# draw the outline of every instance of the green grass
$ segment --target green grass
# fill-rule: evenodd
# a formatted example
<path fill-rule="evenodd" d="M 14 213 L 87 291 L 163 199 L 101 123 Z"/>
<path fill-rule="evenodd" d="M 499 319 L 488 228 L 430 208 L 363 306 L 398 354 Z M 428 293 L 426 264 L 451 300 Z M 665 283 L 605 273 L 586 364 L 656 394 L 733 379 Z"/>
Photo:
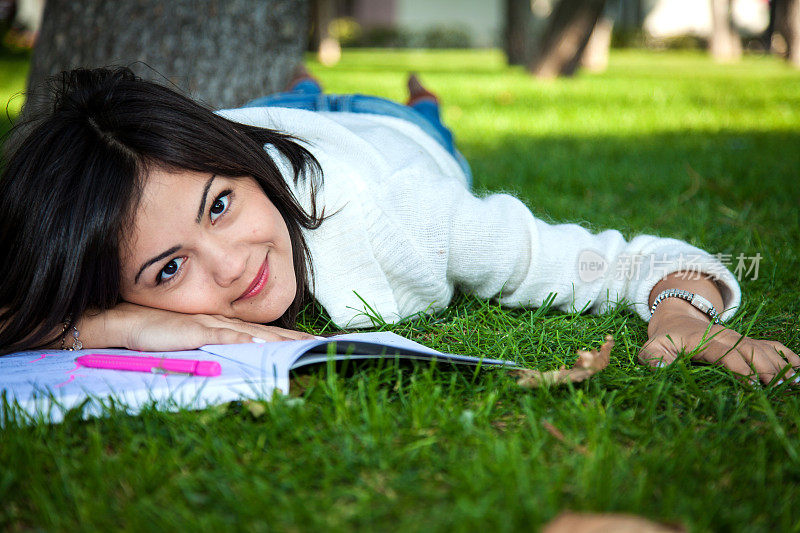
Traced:
<path fill-rule="evenodd" d="M 442 316 L 390 328 L 439 349 L 473 355 L 517 359 L 542 370 L 573 363 L 575 349 L 598 346 L 608 332 L 617 339 L 610 367 L 584 384 L 548 390 L 522 391 L 504 372 L 373 364 L 333 373 L 322 368 L 296 376 L 292 398 L 275 398 L 262 413 L 251 404 L 233 404 L 200 412 L 162 413 L 151 410 L 133 418 L 114 411 L 106 418 L 80 421 L 76 413 L 61 425 L 7 426 L 0 434 L 0 529 L 88 530 L 120 528 L 151 531 L 191 523 L 198 530 L 535 530 L 564 509 L 637 513 L 658 520 L 683 523 L 695 531 L 800 531 L 800 399 L 791 390 L 741 386 L 726 370 L 680 362 L 652 373 L 636 363 L 636 353 L 646 339 L 646 323 L 621 311 L 599 317 L 567 315 L 551 310 L 510 310 L 463 295 Z M 333 69 L 310 63 L 330 91 L 371 93 L 403 100 L 405 72 L 415 69 L 444 102 L 443 112 L 473 169 L 478 190 L 509 190 L 521 196 L 538 216 L 557 221 L 579 221 L 594 229 L 617 228 L 629 237 L 644 232 L 682 238 L 713 253 L 762 254 L 758 280 L 742 279 L 745 301 L 733 327 L 756 337 L 776 339 L 798 352 L 800 210 L 800 74 L 772 58 L 747 57 L 738 65 L 715 65 L 699 53 L 613 52 L 608 72 L 547 83 L 531 80 L 521 69 L 505 67 L 498 52 L 346 51 L 342 62 Z M 23 88 L 25 61 L 0 58 L 2 98 Z M 316 330 L 326 322 L 309 312 L 303 325 Z M 546 421 L 565 435 L 557 440 L 545 428 Z"/>
<path fill-rule="evenodd" d="M 10 127 L 12 121 L 18 116 L 24 101 L 23 93 L 27 75 L 30 52 L 20 51 L 12 51 L 0 45 L 0 103 L 2 111 L 0 115 L 0 135 L 4 135 Z"/>

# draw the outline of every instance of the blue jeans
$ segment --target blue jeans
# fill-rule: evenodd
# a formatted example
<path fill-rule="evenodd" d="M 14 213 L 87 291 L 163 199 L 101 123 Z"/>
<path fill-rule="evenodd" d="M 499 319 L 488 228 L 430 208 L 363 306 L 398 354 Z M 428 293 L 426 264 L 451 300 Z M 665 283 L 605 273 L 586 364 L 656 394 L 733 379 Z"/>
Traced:
<path fill-rule="evenodd" d="M 295 85 L 290 91 L 264 96 L 249 102 L 242 107 L 279 107 L 301 109 L 312 111 L 344 112 L 374 114 L 395 117 L 414 123 L 434 139 L 455 158 L 467 177 L 467 185 L 471 188 L 472 180 L 471 168 L 463 156 L 455 147 L 452 132 L 441 123 L 438 103 L 432 99 L 423 99 L 410 106 L 406 106 L 378 97 L 358 94 L 336 95 L 323 93 L 321 88 L 314 80 L 303 80 Z"/>

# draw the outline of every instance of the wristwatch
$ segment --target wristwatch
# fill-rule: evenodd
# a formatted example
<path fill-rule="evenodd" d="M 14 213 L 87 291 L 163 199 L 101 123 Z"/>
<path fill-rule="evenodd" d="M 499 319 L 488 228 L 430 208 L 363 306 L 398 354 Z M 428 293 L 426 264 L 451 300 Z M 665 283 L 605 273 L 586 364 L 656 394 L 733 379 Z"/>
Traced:
<path fill-rule="evenodd" d="M 691 292 L 679 289 L 667 289 L 658 294 L 653 303 L 650 309 L 651 318 L 660 302 L 667 298 L 672 297 L 680 298 L 685 300 L 711 318 L 714 324 L 720 323 L 719 313 L 711 302 L 702 296 Z"/>

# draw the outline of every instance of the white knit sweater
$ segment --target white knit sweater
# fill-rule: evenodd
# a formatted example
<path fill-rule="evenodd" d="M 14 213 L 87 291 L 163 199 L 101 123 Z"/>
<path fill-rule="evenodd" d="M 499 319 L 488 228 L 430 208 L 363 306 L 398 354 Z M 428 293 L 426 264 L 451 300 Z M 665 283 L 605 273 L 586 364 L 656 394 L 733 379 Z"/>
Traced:
<path fill-rule="evenodd" d="M 551 293 L 557 293 L 551 305 L 565 311 L 604 312 L 626 299 L 641 318 L 649 321 L 648 298 L 653 287 L 664 275 L 688 268 L 715 276 L 726 306 L 721 318 L 731 318 L 740 303 L 741 293 L 736 279 L 715 257 L 680 240 L 641 235 L 626 241 L 619 231 L 608 230 L 593 234 L 577 224 L 548 224 L 536 218 L 522 202 L 506 193 L 477 198 L 465 187 L 465 177 L 452 156 L 416 125 L 393 117 L 346 113 L 318 113 L 284 108 L 244 108 L 219 112 L 225 117 L 238 122 L 285 131 L 300 138 L 321 164 L 325 182 L 316 200 L 330 216 L 318 229 L 305 233 L 313 261 L 313 294 L 339 327 L 368 327 L 376 314 L 389 323 L 447 306 L 457 289 L 486 298 L 497 298 L 505 306 L 540 306 Z M 287 178 L 302 206 L 310 205 L 307 184 L 296 186 Z M 277 151 L 268 149 L 286 176 L 292 171 Z"/>

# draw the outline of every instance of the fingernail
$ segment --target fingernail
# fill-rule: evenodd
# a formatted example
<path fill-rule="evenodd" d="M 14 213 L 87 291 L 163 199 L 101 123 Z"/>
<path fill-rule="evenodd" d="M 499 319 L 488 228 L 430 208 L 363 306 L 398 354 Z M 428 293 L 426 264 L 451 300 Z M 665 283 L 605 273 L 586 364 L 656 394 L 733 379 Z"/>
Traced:
<path fill-rule="evenodd" d="M 654 365 L 658 368 L 663 368 L 667 365 L 662 361 L 659 361 Z"/>
<path fill-rule="evenodd" d="M 794 383 L 796 383 L 800 382 L 800 374 L 796 374 L 795 376 Z"/>
<path fill-rule="evenodd" d="M 326 337 L 320 336 L 314 336 L 315 339 L 322 340 L 327 340 Z"/>
<path fill-rule="evenodd" d="M 783 380 L 782 378 L 777 380 L 776 384 L 779 385 L 784 383 L 784 378 Z"/>
<path fill-rule="evenodd" d="M 265 343 L 269 341 L 267 341 L 261 338 L 256 337 L 252 337 L 252 342 L 257 343 Z"/>

